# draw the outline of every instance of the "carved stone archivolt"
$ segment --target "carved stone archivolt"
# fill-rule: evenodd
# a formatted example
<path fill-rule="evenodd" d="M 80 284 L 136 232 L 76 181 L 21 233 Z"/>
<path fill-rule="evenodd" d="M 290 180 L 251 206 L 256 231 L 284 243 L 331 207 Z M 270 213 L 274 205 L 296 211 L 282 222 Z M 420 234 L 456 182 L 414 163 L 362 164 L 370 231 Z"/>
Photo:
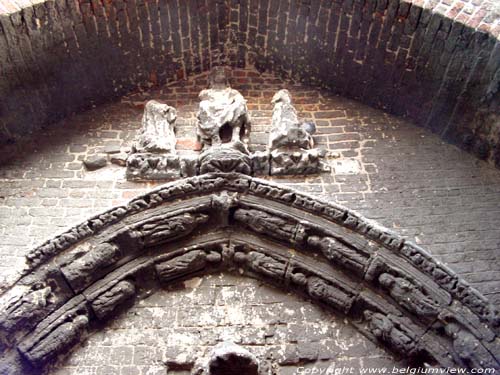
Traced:
<path fill-rule="evenodd" d="M 0 346 L 5 349 L 0 360 L 0 374 L 42 373 L 53 361 L 68 354 L 74 346 L 136 301 L 166 285 L 213 272 L 232 272 L 257 278 L 286 290 L 298 293 L 349 319 L 357 329 L 395 353 L 414 361 L 416 365 L 426 363 L 432 366 L 499 369 L 499 313 L 484 297 L 422 249 L 340 205 L 325 202 L 285 187 L 245 175 L 219 173 L 193 177 L 162 186 L 121 206 L 96 216 L 28 253 L 26 273 L 0 297 Z"/>
<path fill-rule="evenodd" d="M 197 114 L 196 134 L 202 146 L 201 154 L 177 155 L 175 149 L 175 123 L 177 112 L 175 108 L 152 100 L 146 104 L 142 122 L 142 127 L 127 160 L 127 180 L 170 180 L 202 174 L 219 172 L 226 173 L 235 172 L 250 175 L 305 175 L 331 171 L 326 161 L 327 154 L 326 150 L 314 148 L 313 134 L 316 128 L 314 122 L 307 123 L 299 120 L 296 109 L 293 107 L 290 94 L 287 90 L 279 90 L 271 101 L 274 106 L 268 150 L 251 153 L 248 148 L 251 121 L 245 98 L 236 90 L 230 87 L 224 67 L 214 67 L 210 73 L 208 88 L 201 91 L 199 95 L 200 102 Z"/>

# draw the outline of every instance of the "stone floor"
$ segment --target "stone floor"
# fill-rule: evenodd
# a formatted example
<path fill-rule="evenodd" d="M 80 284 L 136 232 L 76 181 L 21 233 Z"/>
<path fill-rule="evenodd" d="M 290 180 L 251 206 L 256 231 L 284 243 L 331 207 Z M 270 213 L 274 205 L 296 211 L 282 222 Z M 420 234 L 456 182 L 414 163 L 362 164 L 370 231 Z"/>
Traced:
<path fill-rule="evenodd" d="M 470 155 L 441 141 L 437 136 L 397 118 L 349 100 L 251 71 L 233 71 L 233 86 L 247 98 L 252 117 L 252 147 L 259 150 L 265 147 L 271 114 L 270 99 L 275 91 L 284 87 L 289 89 L 302 116 L 315 121 L 318 127 L 316 143 L 338 153 L 338 158 L 332 159 L 333 173 L 320 176 L 279 180 L 298 189 L 339 202 L 390 228 L 427 249 L 500 306 L 500 172 Z M 108 104 L 74 116 L 44 131 L 40 134 L 7 164 L 0 167 L 0 278 L 0 284 L 9 283 L 22 266 L 24 254 L 31 248 L 65 229 L 102 210 L 124 202 L 155 185 L 151 183 L 134 183 L 125 181 L 123 168 L 113 164 L 94 172 L 86 171 L 81 162 L 88 155 L 105 151 L 106 146 L 128 147 L 140 125 L 143 103 L 149 98 L 161 99 L 177 108 L 179 115 L 178 126 L 179 148 L 195 148 L 194 133 L 197 94 L 206 84 L 206 74 L 174 85 L 127 97 L 120 102 Z"/>

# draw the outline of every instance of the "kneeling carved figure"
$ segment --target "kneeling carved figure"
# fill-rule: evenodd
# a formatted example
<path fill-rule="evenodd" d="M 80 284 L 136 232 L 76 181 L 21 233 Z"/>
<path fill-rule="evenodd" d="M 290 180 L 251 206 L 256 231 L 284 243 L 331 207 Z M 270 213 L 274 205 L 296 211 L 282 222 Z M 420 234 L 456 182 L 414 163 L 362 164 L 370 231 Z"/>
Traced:
<path fill-rule="evenodd" d="M 274 96 L 271 103 L 274 104 L 274 108 L 272 118 L 272 126 L 269 139 L 269 145 L 270 149 L 285 148 L 292 148 L 311 149 L 314 145 L 312 135 L 316 131 L 314 123 L 303 122 L 299 120 L 296 110 L 292 104 L 291 96 L 288 90 L 282 89 L 277 92 Z"/>

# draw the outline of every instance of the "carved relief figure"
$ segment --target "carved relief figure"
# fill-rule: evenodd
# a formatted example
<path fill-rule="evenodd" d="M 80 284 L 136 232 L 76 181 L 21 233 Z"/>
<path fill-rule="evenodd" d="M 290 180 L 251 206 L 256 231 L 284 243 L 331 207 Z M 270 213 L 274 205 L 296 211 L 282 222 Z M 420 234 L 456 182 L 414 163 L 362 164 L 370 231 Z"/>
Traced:
<path fill-rule="evenodd" d="M 69 348 L 79 341 L 81 336 L 88 326 L 89 321 L 87 316 L 83 315 L 77 315 L 73 317 L 68 317 L 68 319 L 51 331 L 39 341 L 31 345 L 27 348 L 21 346 L 19 349 L 21 353 L 33 366 L 37 367 L 41 366 Z"/>
<path fill-rule="evenodd" d="M 368 258 L 357 250 L 353 249 L 331 237 L 325 237 L 321 238 L 317 236 L 310 236 L 307 240 L 308 244 L 320 248 L 325 257 L 331 261 L 341 264 L 361 275 L 363 274 Z"/>
<path fill-rule="evenodd" d="M 7 309 L 0 314 L 0 328 L 8 332 L 12 332 L 20 328 L 24 324 L 35 321 L 44 316 L 47 307 L 51 302 L 50 298 L 52 290 L 50 286 L 39 285 L 37 284 L 33 286 L 32 291 L 24 295 L 19 299 L 7 307 Z"/>
<path fill-rule="evenodd" d="M 381 285 L 387 289 L 392 297 L 402 306 L 410 311 L 412 311 L 418 315 L 429 317 L 435 317 L 439 312 L 439 304 L 435 301 L 426 295 L 416 286 L 404 278 L 394 276 L 388 273 L 382 273 L 378 279 Z"/>
<path fill-rule="evenodd" d="M 91 304 L 93 310 L 96 315 L 99 319 L 103 319 L 110 315 L 118 306 L 135 295 L 135 287 L 133 283 L 129 281 L 123 280 L 114 286 L 97 297 Z"/>
<path fill-rule="evenodd" d="M 500 369 L 500 365 L 483 346 L 477 338 L 472 334 L 455 323 L 448 323 L 445 327 L 445 332 L 453 341 L 453 349 L 460 359 L 464 361 L 467 366 L 471 368 L 486 368 L 484 367 Z"/>
<path fill-rule="evenodd" d="M 271 102 L 274 106 L 272 118 L 272 125 L 269 138 L 269 149 L 274 150 L 280 148 L 292 148 L 311 149 L 314 144 L 312 136 L 315 131 L 315 125 L 312 123 L 305 123 L 299 120 L 296 110 L 292 104 L 291 96 L 288 90 L 282 89 L 275 94 Z"/>
<path fill-rule="evenodd" d="M 248 253 L 238 252 L 235 255 L 235 263 L 244 263 L 252 270 L 274 279 L 280 280 L 284 278 L 286 269 L 286 264 L 276 259 L 261 253 L 254 251 Z"/>
<path fill-rule="evenodd" d="M 272 120 L 272 126 L 270 131 L 268 148 L 270 152 L 270 175 L 296 175 L 311 174 L 330 171 L 329 167 L 324 161 L 327 155 L 326 150 L 313 148 L 314 146 L 313 135 L 316 129 L 315 124 L 303 122 L 298 118 L 297 112 L 292 103 L 290 94 L 286 88 L 277 92 L 272 99 L 274 106 Z"/>
<path fill-rule="evenodd" d="M 170 217 L 160 217 L 142 224 L 134 229 L 134 236 L 142 239 L 144 246 L 153 246 L 185 236 L 191 233 L 199 225 L 208 221 L 209 216 L 204 214 L 194 214 L 186 213 L 186 214 Z"/>
<path fill-rule="evenodd" d="M 175 122 L 177 118 L 177 112 L 175 108 L 151 99 L 146 103 L 142 121 L 142 127 L 138 137 L 133 147 L 133 151 L 139 153 L 149 152 L 150 153 L 168 153 L 175 154 L 176 137 L 175 136 Z"/>
<path fill-rule="evenodd" d="M 202 269 L 209 263 L 219 263 L 222 259 L 221 254 L 214 251 L 208 254 L 202 250 L 193 250 L 169 260 L 156 265 L 156 270 L 160 278 L 164 281 L 169 281 L 185 276 Z"/>
<path fill-rule="evenodd" d="M 216 67 L 210 72 L 209 83 L 209 88 L 201 91 L 199 97 L 201 101 L 199 107 L 197 132 L 204 147 L 219 145 L 224 142 L 234 142 L 243 141 L 243 138 L 248 136 L 250 124 L 246 101 L 240 93 L 230 87 L 225 71 L 223 67 Z"/>
<path fill-rule="evenodd" d="M 290 241 L 294 240 L 296 229 L 296 224 L 290 222 L 285 219 L 279 217 L 259 210 L 251 209 L 237 209 L 233 215 L 236 220 L 245 224 L 253 230 L 260 233 L 266 233 L 278 238 Z"/>
<path fill-rule="evenodd" d="M 394 317 L 390 315 L 386 315 L 367 310 L 364 314 L 369 323 L 369 327 L 374 336 L 380 339 L 396 350 L 404 354 L 410 353 L 416 346 L 415 338 L 410 329 L 408 329 L 403 325 Z"/>
<path fill-rule="evenodd" d="M 347 294 L 339 288 L 334 287 L 324 280 L 318 277 L 313 276 L 308 278 L 307 283 L 307 290 L 309 295 L 315 299 L 323 302 L 341 311 L 346 312 L 349 310 L 352 304 L 353 297 Z"/>
<path fill-rule="evenodd" d="M 98 273 L 118 260 L 122 255 L 119 247 L 114 244 L 108 243 L 102 243 L 79 258 L 75 260 L 68 265 L 61 268 L 62 272 L 74 290 L 79 291 L 83 290 L 87 285 L 91 281 L 98 277 Z"/>

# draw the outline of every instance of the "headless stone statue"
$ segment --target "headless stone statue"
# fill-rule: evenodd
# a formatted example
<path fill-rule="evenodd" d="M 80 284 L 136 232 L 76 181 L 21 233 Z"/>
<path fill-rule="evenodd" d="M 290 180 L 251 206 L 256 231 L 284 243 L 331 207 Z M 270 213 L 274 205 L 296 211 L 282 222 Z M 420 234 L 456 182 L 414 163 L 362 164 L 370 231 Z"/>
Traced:
<path fill-rule="evenodd" d="M 135 152 L 168 153 L 175 154 L 176 137 L 175 136 L 175 123 L 177 116 L 177 112 L 175 108 L 163 103 L 158 102 L 154 100 L 150 100 L 146 104 L 142 120 L 142 128 L 136 141 L 133 147 Z"/>
<path fill-rule="evenodd" d="M 181 177 L 181 167 L 183 166 L 175 149 L 176 144 L 175 127 L 175 123 L 177 116 L 177 112 L 175 108 L 151 99 L 146 104 L 142 120 L 142 127 L 132 147 L 131 153 L 128 157 L 126 162 L 127 170 L 127 179 L 132 180 L 153 180 L 164 179 L 166 180 Z"/>
<path fill-rule="evenodd" d="M 223 67 L 216 67 L 210 72 L 209 83 L 209 88 L 201 91 L 199 97 L 201 101 L 199 107 L 197 133 L 204 147 L 220 145 L 222 143 L 228 143 L 241 142 L 249 134 L 250 121 L 245 98 L 237 91 L 230 87 Z"/>

